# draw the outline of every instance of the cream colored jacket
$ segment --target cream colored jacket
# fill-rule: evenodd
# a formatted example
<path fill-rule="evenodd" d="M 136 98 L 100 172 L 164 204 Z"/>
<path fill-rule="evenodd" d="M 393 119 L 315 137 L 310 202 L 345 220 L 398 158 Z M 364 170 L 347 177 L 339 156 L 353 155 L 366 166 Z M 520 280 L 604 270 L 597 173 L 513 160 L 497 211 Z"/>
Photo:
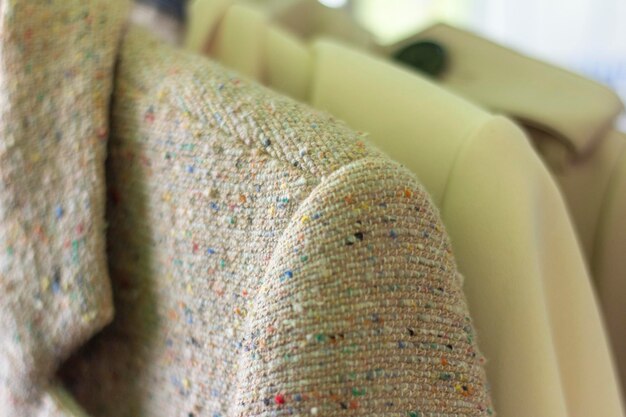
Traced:
<path fill-rule="evenodd" d="M 492 385 L 496 410 L 503 416 L 623 416 L 613 364 L 587 270 L 560 192 L 523 132 L 507 119 L 487 112 L 410 71 L 333 41 L 313 38 L 307 42 L 273 22 L 273 11 L 260 9 L 241 3 L 196 0 L 191 7 L 188 45 L 280 91 L 329 111 L 355 128 L 368 132 L 373 143 L 417 173 L 441 211 L 463 274 L 471 311 L 475 318 L 482 349 L 487 357 L 487 372 Z"/>
<path fill-rule="evenodd" d="M 492 110 L 515 118 L 532 138 L 537 151 L 549 168 L 563 193 L 569 209 L 599 296 L 623 383 L 626 379 L 626 258 L 626 141 L 626 134 L 614 129 L 615 119 L 624 107 L 616 94 L 606 87 L 583 77 L 515 52 L 468 32 L 439 23 L 406 40 L 387 48 L 387 53 L 391 54 L 409 44 L 427 39 L 438 43 L 447 51 L 448 65 L 443 74 L 435 80 L 447 88 Z"/>

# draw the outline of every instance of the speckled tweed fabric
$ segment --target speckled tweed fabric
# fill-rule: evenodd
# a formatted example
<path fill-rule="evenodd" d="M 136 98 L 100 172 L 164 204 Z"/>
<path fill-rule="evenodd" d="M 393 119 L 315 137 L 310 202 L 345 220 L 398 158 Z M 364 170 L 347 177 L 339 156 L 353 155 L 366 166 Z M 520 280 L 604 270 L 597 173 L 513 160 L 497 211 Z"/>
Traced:
<path fill-rule="evenodd" d="M 105 257 L 104 222 L 105 209 L 104 166 L 109 119 L 108 112 L 113 67 L 125 17 L 125 2 L 109 0 L 1 0 L 0 5 L 0 417 L 71 416 L 72 411 L 58 409 L 54 386 L 48 386 L 58 363 L 112 318 L 112 301 Z"/>
<path fill-rule="evenodd" d="M 475 416 L 492 415 L 481 361 L 447 235 L 429 197 L 410 173 L 371 147 L 364 138 L 333 118 L 251 83 L 203 58 L 165 46 L 138 29 L 131 29 L 124 41 L 115 81 L 108 165 L 108 256 L 116 308 L 115 323 L 87 345 L 62 370 L 64 381 L 90 415 L 111 417 L 384 416 Z"/>
<path fill-rule="evenodd" d="M 141 30 L 131 28 L 117 51 L 127 3 L 108 0 L 3 0 L 0 4 L 0 130 L 0 417 L 91 417 L 380 416 L 480 416 L 493 414 L 470 320 L 448 240 L 438 215 L 415 177 L 368 145 L 364 138 L 328 116 L 250 83 L 206 60 L 165 46 Z M 87 413 L 79 410 L 54 379 L 56 373 Z M 111 320 L 113 290 L 115 321 L 79 350 L 75 350 Z"/>

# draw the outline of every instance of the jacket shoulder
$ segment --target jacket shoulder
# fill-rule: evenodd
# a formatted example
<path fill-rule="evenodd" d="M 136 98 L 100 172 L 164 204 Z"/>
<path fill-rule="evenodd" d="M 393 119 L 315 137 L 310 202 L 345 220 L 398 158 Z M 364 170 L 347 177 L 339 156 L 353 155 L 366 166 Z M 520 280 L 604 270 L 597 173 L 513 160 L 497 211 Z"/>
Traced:
<path fill-rule="evenodd" d="M 358 409 L 366 416 L 390 412 L 401 414 L 464 412 L 475 415 L 488 415 L 492 412 L 480 354 L 477 349 L 472 326 L 448 239 L 436 209 L 413 175 L 401 166 L 382 157 L 359 159 L 336 170 L 319 184 L 302 203 L 276 245 L 249 314 L 242 349 L 239 378 L 240 395 L 237 399 L 237 415 L 264 415 L 283 403 L 304 414 L 311 410 Z M 376 396 L 386 392 L 389 401 L 383 405 Z M 332 386 L 332 395 L 316 395 Z M 442 388 L 435 391 L 425 388 L 433 386 Z"/>
<path fill-rule="evenodd" d="M 131 28 L 123 45 L 119 69 L 122 82 L 118 84 L 119 102 L 123 104 L 125 96 L 132 95 L 135 101 L 139 95 L 147 113 L 159 111 L 158 107 L 167 108 L 168 114 L 161 118 L 166 124 L 175 119 L 181 128 L 194 131 L 196 136 L 219 135 L 228 137 L 258 152 L 265 153 L 273 159 L 300 170 L 314 178 L 324 177 L 357 159 L 381 155 L 379 151 L 365 141 L 363 133 L 353 131 L 343 122 L 322 111 L 310 107 L 266 88 L 247 78 L 208 59 L 183 50 L 178 50 L 158 40 L 141 28 Z"/>

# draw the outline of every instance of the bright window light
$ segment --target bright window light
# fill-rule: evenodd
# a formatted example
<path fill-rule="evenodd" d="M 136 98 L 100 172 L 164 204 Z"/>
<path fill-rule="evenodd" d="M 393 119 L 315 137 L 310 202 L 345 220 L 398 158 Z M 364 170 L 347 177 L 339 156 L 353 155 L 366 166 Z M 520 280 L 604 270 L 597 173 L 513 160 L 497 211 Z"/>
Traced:
<path fill-rule="evenodd" d="M 347 0 L 318 0 L 320 3 L 328 7 L 333 8 L 340 8 L 346 5 L 347 4 Z"/>

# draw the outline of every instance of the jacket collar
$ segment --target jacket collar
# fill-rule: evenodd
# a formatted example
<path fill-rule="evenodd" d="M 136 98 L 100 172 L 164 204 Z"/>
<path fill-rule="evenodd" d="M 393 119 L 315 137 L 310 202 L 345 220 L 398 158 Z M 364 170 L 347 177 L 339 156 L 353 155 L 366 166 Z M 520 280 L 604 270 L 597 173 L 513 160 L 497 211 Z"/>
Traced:
<path fill-rule="evenodd" d="M 542 131 L 556 138 L 577 154 L 583 154 L 591 150 L 596 142 L 600 140 L 613 125 L 616 117 L 623 109 L 623 105 L 615 93 L 603 85 L 557 67 L 520 54 L 469 32 L 443 24 L 436 24 L 417 34 L 385 49 L 386 54 L 392 54 L 404 47 L 415 42 L 429 40 L 437 43 L 446 50 L 447 60 L 446 67 L 437 78 L 438 82 L 457 93 L 493 111 L 515 118 L 522 124 Z"/>

